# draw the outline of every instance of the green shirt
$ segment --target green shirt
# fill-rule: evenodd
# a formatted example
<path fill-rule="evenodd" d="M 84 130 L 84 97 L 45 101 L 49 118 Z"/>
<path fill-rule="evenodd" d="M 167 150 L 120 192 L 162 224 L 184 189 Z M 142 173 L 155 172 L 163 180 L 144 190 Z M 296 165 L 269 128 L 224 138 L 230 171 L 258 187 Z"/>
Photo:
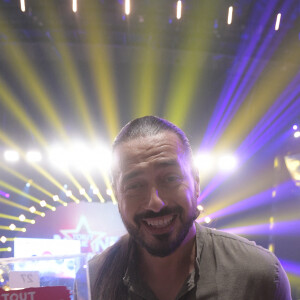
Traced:
<path fill-rule="evenodd" d="M 196 255 L 194 271 L 187 278 L 175 300 L 239 300 L 291 300 L 290 286 L 286 275 L 277 258 L 269 251 L 241 237 L 201 226 L 196 223 Z M 126 271 L 123 275 L 123 282 L 127 287 L 128 292 L 126 298 L 130 300 L 157 300 L 157 298 L 138 273 L 137 260 L 131 252 L 128 266 Z M 93 259 L 90 264 L 90 271 L 91 283 L 95 282 L 96 271 L 98 268 L 94 266 L 98 259 Z"/>

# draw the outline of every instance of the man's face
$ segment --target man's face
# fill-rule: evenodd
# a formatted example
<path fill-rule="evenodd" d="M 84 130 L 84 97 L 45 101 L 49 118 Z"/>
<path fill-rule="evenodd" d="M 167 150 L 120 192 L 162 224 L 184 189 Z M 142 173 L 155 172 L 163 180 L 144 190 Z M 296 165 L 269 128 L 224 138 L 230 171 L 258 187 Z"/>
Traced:
<path fill-rule="evenodd" d="M 176 250 L 182 243 L 198 215 L 197 204 L 197 199 L 199 191 L 199 185 L 198 176 L 193 172 L 188 158 L 184 151 L 182 143 L 175 133 L 166 131 L 154 136 L 142 137 L 118 145 L 115 151 L 115 157 L 116 161 L 114 190 L 119 204 L 119 210 L 123 221 L 130 235 L 153 256 L 167 256 Z"/>

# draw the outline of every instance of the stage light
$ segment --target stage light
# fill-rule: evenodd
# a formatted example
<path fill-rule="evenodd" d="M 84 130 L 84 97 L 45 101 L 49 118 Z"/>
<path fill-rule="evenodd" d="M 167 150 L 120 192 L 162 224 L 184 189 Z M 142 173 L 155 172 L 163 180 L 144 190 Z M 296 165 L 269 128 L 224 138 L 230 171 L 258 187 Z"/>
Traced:
<path fill-rule="evenodd" d="M 53 199 L 54 201 L 58 201 L 59 200 L 59 196 L 57 195 L 53 195 Z"/>
<path fill-rule="evenodd" d="M 268 247 L 268 250 L 273 253 L 274 253 L 274 244 L 272 243 L 270 243 Z"/>
<path fill-rule="evenodd" d="M 18 152 L 13 150 L 8 150 L 4 152 L 4 159 L 7 161 L 11 162 L 15 162 L 19 160 L 20 158 L 20 156 Z"/>
<path fill-rule="evenodd" d="M 68 159 L 68 156 L 66 152 L 62 147 L 58 146 L 53 146 L 49 151 L 49 160 L 55 165 L 61 167 L 65 167 Z"/>
<path fill-rule="evenodd" d="M 67 206 L 68 205 L 65 201 L 63 204 L 63 206 Z"/>
<path fill-rule="evenodd" d="M 14 231 L 16 228 L 15 224 L 11 224 L 9 227 L 10 230 Z"/>
<path fill-rule="evenodd" d="M 279 12 L 277 15 L 275 27 L 276 32 L 278 30 L 280 25 L 281 15 Z"/>
<path fill-rule="evenodd" d="M 7 239 L 5 236 L 2 236 L 0 239 L 1 242 L 4 243 L 8 240 Z M 1 271 L 1 270 L 0 269 L 0 271 Z"/>
<path fill-rule="evenodd" d="M 111 189 L 107 189 L 106 192 L 108 196 L 111 196 L 113 193 Z"/>
<path fill-rule="evenodd" d="M 27 182 L 26 185 L 26 187 L 30 187 L 31 186 L 30 182 Z"/>
<path fill-rule="evenodd" d="M 199 154 L 195 156 L 194 162 L 200 173 L 207 173 L 211 171 L 213 169 L 214 165 L 214 161 L 212 155 L 208 153 L 199 153 Z"/>
<path fill-rule="evenodd" d="M 208 216 L 207 216 L 204 218 L 204 222 L 208 224 L 212 221 L 210 217 Z"/>
<path fill-rule="evenodd" d="M 25 12 L 26 11 L 25 0 L 20 0 L 20 7 L 22 12 Z"/>
<path fill-rule="evenodd" d="M 42 217 L 45 217 L 45 213 L 43 211 L 41 214 Z"/>
<path fill-rule="evenodd" d="M 299 138 L 300 136 L 300 131 L 296 131 L 294 134 L 295 139 L 296 138 Z"/>
<path fill-rule="evenodd" d="M 56 211 L 56 207 L 52 207 L 51 209 L 52 211 Z"/>
<path fill-rule="evenodd" d="M 69 197 L 73 196 L 72 195 L 72 191 L 71 190 L 67 190 L 66 192 L 66 196 Z"/>
<path fill-rule="evenodd" d="M 41 200 L 40 202 L 40 206 L 43 207 L 45 207 L 47 204 L 45 200 Z"/>
<path fill-rule="evenodd" d="M 219 158 L 219 163 L 218 163 L 220 171 L 227 172 L 229 172 L 235 170 L 237 167 L 237 158 L 235 156 L 231 155 L 224 155 Z"/>
<path fill-rule="evenodd" d="M 26 160 L 29 162 L 40 162 L 42 158 L 42 156 L 40 152 L 36 151 L 28 151 L 26 155 Z"/>
<path fill-rule="evenodd" d="M 36 212 L 36 208 L 33 206 L 29 208 L 29 210 L 31 213 L 35 213 Z"/>
<path fill-rule="evenodd" d="M 229 26 L 232 22 L 233 8 L 233 6 L 230 6 L 228 9 L 228 14 L 227 23 Z"/>
<path fill-rule="evenodd" d="M 19 216 L 19 220 L 23 222 L 24 220 L 25 222 L 26 217 L 22 214 Z"/>
<path fill-rule="evenodd" d="M 100 145 L 99 147 L 98 145 L 94 152 L 93 156 L 95 165 L 95 161 L 101 169 L 101 170 L 106 171 L 107 171 L 111 168 L 112 162 L 112 156 L 111 152 L 106 146 Z"/>
<path fill-rule="evenodd" d="M 31 222 L 30 220 L 31 224 L 35 224 L 35 220 L 31 220 Z"/>
<path fill-rule="evenodd" d="M 298 128 L 299 127 L 295 124 L 294 126 L 293 124 L 293 130 L 297 130 Z"/>
<path fill-rule="evenodd" d="M 26 228 L 22 228 L 21 230 L 22 232 L 26 232 Z"/>
<path fill-rule="evenodd" d="M 182 1 L 178 0 L 180 1 L 177 1 L 177 10 L 176 17 L 178 20 L 181 19 L 182 13 Z"/>
<path fill-rule="evenodd" d="M 78 8 L 77 4 L 77 0 L 72 0 L 72 9 L 74 13 L 76 13 Z"/>
<path fill-rule="evenodd" d="M 197 208 L 199 211 L 203 211 L 204 209 L 202 205 L 198 205 Z"/>
<path fill-rule="evenodd" d="M 95 195 L 99 194 L 99 189 L 97 188 L 93 188 L 93 194 Z"/>
<path fill-rule="evenodd" d="M 80 194 L 81 195 L 85 195 L 86 192 L 84 188 L 80 188 L 79 192 Z"/>
<path fill-rule="evenodd" d="M 125 0 L 125 15 L 129 15 L 130 13 L 130 0 Z"/>

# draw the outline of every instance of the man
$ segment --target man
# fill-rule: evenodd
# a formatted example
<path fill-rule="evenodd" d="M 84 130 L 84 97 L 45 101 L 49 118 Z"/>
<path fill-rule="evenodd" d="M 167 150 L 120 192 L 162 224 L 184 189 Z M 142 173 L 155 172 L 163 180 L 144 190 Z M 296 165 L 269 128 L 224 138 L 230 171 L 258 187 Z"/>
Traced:
<path fill-rule="evenodd" d="M 128 233 L 110 248 L 90 261 L 89 270 L 93 300 L 145 299 L 150 300 L 200 299 L 207 300 L 217 299 L 228 300 L 291 300 L 289 282 L 277 258 L 270 252 L 241 237 L 203 227 L 194 222 L 198 216 L 197 199 L 200 193 L 198 173 L 192 162 L 192 152 L 185 134 L 177 127 L 168 121 L 152 116 L 147 116 L 132 121 L 123 128 L 114 142 L 113 151 L 115 161 L 112 171 L 114 193 L 117 199 L 120 214 Z"/>

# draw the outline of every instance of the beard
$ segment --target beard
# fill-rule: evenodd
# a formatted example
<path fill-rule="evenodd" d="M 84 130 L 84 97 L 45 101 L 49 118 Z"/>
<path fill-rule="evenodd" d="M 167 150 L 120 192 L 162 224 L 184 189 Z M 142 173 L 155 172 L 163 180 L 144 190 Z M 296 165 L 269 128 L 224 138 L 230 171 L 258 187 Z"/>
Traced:
<path fill-rule="evenodd" d="M 121 214 L 121 217 L 126 228 L 128 232 L 135 242 L 144 248 L 147 252 L 153 256 L 162 257 L 167 256 L 171 254 L 182 244 L 194 222 L 199 215 L 199 211 L 196 204 L 191 208 L 191 212 L 184 221 L 183 217 L 183 208 L 179 206 L 174 207 L 170 208 L 165 206 L 160 212 L 156 213 L 152 211 L 148 211 L 144 213 L 136 215 L 134 219 L 136 226 L 129 224 Z M 171 237 L 172 233 L 169 233 L 157 235 L 152 235 L 154 242 L 150 242 L 146 240 L 145 236 L 141 233 L 140 228 L 144 218 L 149 218 L 160 217 L 170 214 L 176 214 L 180 222 L 180 226 L 176 233 L 175 237 Z"/>

